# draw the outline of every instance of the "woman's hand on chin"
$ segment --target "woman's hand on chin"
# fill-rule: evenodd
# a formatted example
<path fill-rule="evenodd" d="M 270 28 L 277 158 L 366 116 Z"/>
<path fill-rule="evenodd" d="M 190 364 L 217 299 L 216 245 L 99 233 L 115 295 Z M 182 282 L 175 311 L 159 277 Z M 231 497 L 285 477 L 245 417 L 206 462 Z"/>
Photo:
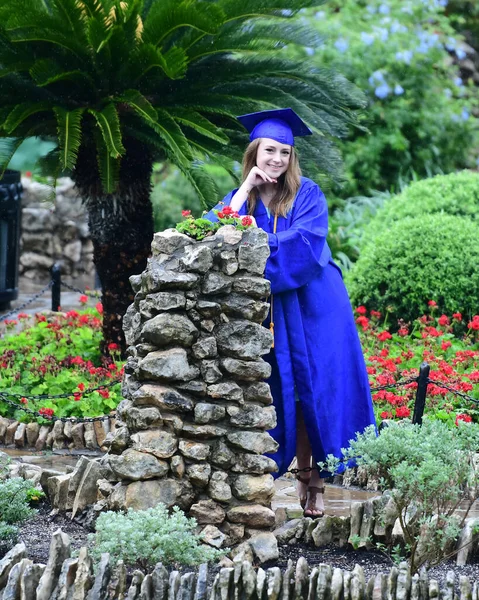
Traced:
<path fill-rule="evenodd" d="M 256 166 L 251 169 L 244 182 L 250 189 L 262 185 L 266 183 L 270 183 L 274 184 L 277 183 L 277 180 L 269 176 L 262 170 Z"/>

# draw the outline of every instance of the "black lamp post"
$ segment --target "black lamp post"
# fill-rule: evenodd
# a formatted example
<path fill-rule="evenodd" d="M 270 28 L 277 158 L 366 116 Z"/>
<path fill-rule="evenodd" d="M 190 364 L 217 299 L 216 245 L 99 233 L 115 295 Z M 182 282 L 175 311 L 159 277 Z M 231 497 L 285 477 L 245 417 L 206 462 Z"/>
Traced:
<path fill-rule="evenodd" d="M 8 308 L 11 301 L 18 297 L 18 271 L 21 216 L 21 198 L 22 188 L 20 176 L 20 172 L 7 170 L 0 180 L 0 309 Z"/>

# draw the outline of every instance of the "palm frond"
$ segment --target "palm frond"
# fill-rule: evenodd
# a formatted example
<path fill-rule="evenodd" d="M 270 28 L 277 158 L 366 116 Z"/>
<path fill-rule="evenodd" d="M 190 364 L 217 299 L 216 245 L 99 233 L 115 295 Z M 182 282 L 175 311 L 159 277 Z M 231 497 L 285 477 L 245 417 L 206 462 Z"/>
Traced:
<path fill-rule="evenodd" d="M 170 108 L 168 112 L 177 121 L 183 126 L 189 127 L 201 135 L 213 139 L 222 144 L 226 144 L 229 142 L 229 138 L 217 127 L 213 123 L 196 111 L 178 108 Z"/>
<path fill-rule="evenodd" d="M 72 34 L 80 39 L 85 39 L 85 34 L 83 12 L 77 0 L 50 0 L 53 9 L 61 20 L 64 28 L 68 29 Z"/>
<path fill-rule="evenodd" d="M 84 70 L 77 69 L 75 70 L 66 70 L 55 60 L 51 58 L 44 58 L 36 61 L 29 71 L 32 78 L 40 88 L 57 82 L 64 81 L 69 83 L 73 83 L 81 87 L 89 86 L 91 92 L 96 91 L 97 87 L 95 82 L 89 74 Z"/>
<path fill-rule="evenodd" d="M 157 112 L 148 100 L 137 90 L 127 90 L 122 94 L 114 99 L 117 101 L 125 103 L 136 111 L 141 117 L 154 122 L 157 120 L 158 116 Z"/>
<path fill-rule="evenodd" d="M 57 147 L 52 150 L 45 155 L 39 158 L 36 165 L 38 168 L 41 175 L 45 177 L 52 177 L 56 180 L 61 174 L 61 170 L 60 149 Z"/>
<path fill-rule="evenodd" d="M 3 176 L 13 156 L 23 141 L 23 137 L 15 138 L 10 138 L 0 137 L 0 178 Z"/>
<path fill-rule="evenodd" d="M 152 44 L 144 44 L 133 54 L 129 69 L 134 82 L 141 82 L 146 76 L 151 77 L 152 71 L 159 70 L 161 73 L 161 79 L 165 76 L 171 79 L 176 79 L 184 77 L 188 66 L 188 59 L 185 51 L 181 48 L 173 47 L 164 53 Z"/>
<path fill-rule="evenodd" d="M 243 0 L 240 2 L 236 0 L 218 0 L 217 5 L 224 11 L 227 21 L 242 19 L 248 19 L 254 17 L 268 16 L 274 14 L 278 14 L 284 17 L 291 18 L 301 9 L 317 6 L 325 2 L 324 0 Z"/>
<path fill-rule="evenodd" d="M 203 163 L 193 163 L 188 169 L 182 169 L 183 173 L 190 182 L 197 193 L 202 204 L 205 209 L 215 205 L 220 199 L 220 194 L 217 186 L 214 180 L 203 167 Z"/>
<path fill-rule="evenodd" d="M 54 47 L 59 47 L 70 52 L 76 58 L 81 60 L 88 59 L 85 55 L 85 47 L 80 44 L 75 37 L 69 36 L 58 30 L 50 28 L 28 27 L 21 27 L 8 32 L 13 43 L 18 44 L 22 43 L 43 42 Z"/>
<path fill-rule="evenodd" d="M 100 177 L 103 189 L 108 194 L 114 193 L 118 187 L 121 161 L 121 157 L 114 158 L 108 146 L 105 142 L 104 136 L 97 133 L 95 136 L 96 147 L 97 151 L 97 160 Z"/>
<path fill-rule="evenodd" d="M 144 40 L 157 46 L 161 45 L 174 33 L 181 28 L 190 28 L 205 34 L 215 34 L 223 23 L 224 17 L 223 11 L 214 3 L 204 0 L 197 0 L 193 3 L 189 0 L 164 0 L 153 4 L 149 12 L 144 28 L 143 36 Z"/>
<path fill-rule="evenodd" d="M 57 120 L 58 128 L 58 135 L 61 165 L 63 169 L 73 170 L 77 160 L 82 137 L 81 122 L 83 114 L 85 109 L 82 108 L 68 111 L 60 107 L 55 107 L 54 110 Z"/>
<path fill-rule="evenodd" d="M 110 102 L 101 112 L 90 108 L 89 111 L 95 118 L 99 126 L 106 146 L 112 158 L 117 158 L 124 154 L 125 150 L 122 143 L 122 137 L 120 127 L 120 123 L 117 111 L 114 104 Z"/>
<path fill-rule="evenodd" d="M 3 128 L 7 134 L 12 134 L 17 128 L 24 121 L 31 115 L 41 112 L 51 111 L 51 103 L 47 102 L 34 103 L 30 102 L 24 102 L 26 103 L 17 104 L 11 111 L 3 124 Z"/>
<path fill-rule="evenodd" d="M 190 148 L 186 137 L 181 129 L 172 117 L 164 110 L 157 110 L 158 115 L 156 122 L 147 121 L 148 125 L 162 138 L 166 149 L 175 164 L 181 168 L 187 168 L 190 164 L 192 156 Z"/>

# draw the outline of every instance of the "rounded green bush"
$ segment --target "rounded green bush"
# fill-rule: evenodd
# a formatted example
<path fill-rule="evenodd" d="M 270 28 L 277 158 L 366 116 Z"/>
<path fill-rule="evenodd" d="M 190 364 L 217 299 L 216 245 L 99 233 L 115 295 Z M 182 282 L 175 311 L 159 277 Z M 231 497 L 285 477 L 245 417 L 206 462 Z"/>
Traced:
<path fill-rule="evenodd" d="M 407 217 L 384 229 L 365 246 L 358 260 L 346 275 L 346 282 L 353 305 L 364 305 L 368 308 L 391 313 L 393 324 L 395 319 L 413 320 L 428 311 L 428 300 L 436 300 L 440 312 L 450 315 L 459 310 L 466 319 L 479 312 L 479 245 L 477 241 L 478 223 L 468 218 L 443 214 L 425 215 L 418 218 Z"/>
<path fill-rule="evenodd" d="M 442 213 L 450 215 L 461 216 L 479 220 L 479 172 L 465 170 L 447 175 L 440 175 L 412 183 L 402 193 L 392 197 L 379 209 L 362 236 L 362 245 L 368 244 L 371 239 L 377 234 L 393 223 L 407 217 L 415 217 L 422 220 L 423 215 Z"/>

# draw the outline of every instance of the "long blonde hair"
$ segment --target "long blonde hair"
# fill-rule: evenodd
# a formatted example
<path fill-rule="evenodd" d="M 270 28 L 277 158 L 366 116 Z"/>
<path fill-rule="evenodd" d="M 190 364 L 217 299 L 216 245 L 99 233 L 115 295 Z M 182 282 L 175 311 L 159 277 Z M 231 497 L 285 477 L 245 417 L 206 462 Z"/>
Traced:
<path fill-rule="evenodd" d="M 292 205 L 301 184 L 301 170 L 299 164 L 298 157 L 293 145 L 291 149 L 290 159 L 287 171 L 278 179 L 277 189 L 275 194 L 271 200 L 269 207 L 272 213 L 282 216 L 286 216 Z M 256 165 L 257 151 L 262 138 L 259 138 L 252 141 L 245 150 L 242 163 L 242 181 L 244 181 L 251 170 Z M 260 196 L 256 187 L 250 193 L 248 199 L 248 213 L 252 215 Z"/>

